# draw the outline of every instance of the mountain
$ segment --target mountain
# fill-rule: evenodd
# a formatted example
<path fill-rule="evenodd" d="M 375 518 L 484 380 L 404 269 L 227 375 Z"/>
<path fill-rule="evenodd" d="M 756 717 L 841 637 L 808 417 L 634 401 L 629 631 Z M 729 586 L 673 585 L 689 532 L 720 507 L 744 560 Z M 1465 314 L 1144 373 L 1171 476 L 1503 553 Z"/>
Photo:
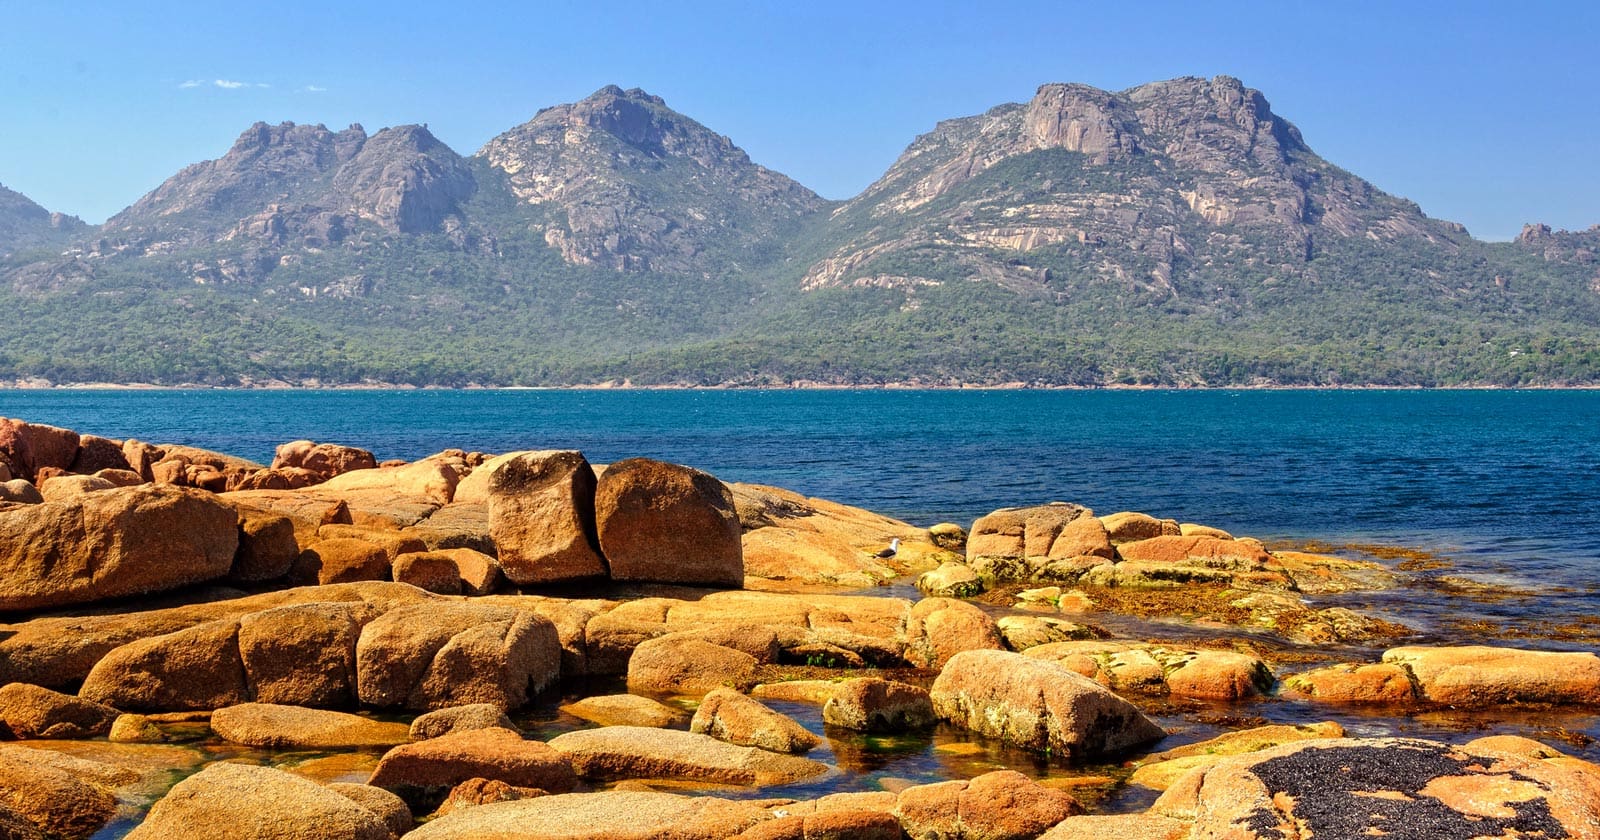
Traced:
<path fill-rule="evenodd" d="M 1114 93 L 1076 84 L 1044 84 L 1032 99 L 937 124 L 858 197 L 830 203 L 787 177 L 757 165 L 732 142 L 642 91 L 607 87 L 578 102 L 547 108 L 463 158 L 420 126 L 332 131 L 320 125 L 254 124 L 221 157 L 189 166 L 97 229 L 49 213 L 0 189 L 0 309 L 13 315 L 0 339 L 0 379 L 237 384 L 375 383 L 537 385 L 613 382 L 676 385 L 1030 384 L 1094 386 L 1600 384 L 1600 228 L 1568 233 L 1533 224 L 1513 243 L 1486 243 L 1322 159 L 1261 93 L 1230 77 L 1172 79 Z"/>
<path fill-rule="evenodd" d="M 1309 149 L 1295 127 L 1273 113 L 1262 94 L 1229 77 L 1176 79 L 1112 93 L 1077 84 L 1045 84 L 1028 103 L 1002 105 L 979 116 L 950 120 L 915 141 L 880 180 L 835 213 L 846 233 L 842 245 L 806 273 L 805 288 L 857 285 L 916 288 L 954 276 L 974 276 L 1017 290 L 1049 290 L 1051 280 L 1035 265 L 1044 254 L 1073 259 L 1075 276 L 1160 295 L 1179 295 L 1192 267 L 1220 261 L 1266 263 L 1283 272 L 1298 273 L 1327 239 L 1362 237 L 1386 243 L 1412 236 L 1432 244 L 1456 244 L 1469 239 L 1461 226 L 1427 219 L 1414 203 L 1394 198 L 1326 162 Z"/>
<path fill-rule="evenodd" d="M 819 196 L 790 179 L 755 164 L 727 138 L 668 108 L 662 99 L 639 90 L 607 86 L 580 102 L 544 109 L 534 119 L 491 140 L 475 155 L 503 174 L 518 200 L 539 211 L 536 223 L 547 243 L 569 263 L 640 272 L 700 273 L 709 270 L 747 270 L 764 259 L 778 241 L 826 204 Z"/>
<path fill-rule="evenodd" d="M 448 221 L 459 221 L 459 205 L 475 192 L 475 179 L 464 160 L 419 125 L 387 128 L 370 137 L 359 124 L 336 133 L 320 125 L 257 123 L 245 131 L 223 157 L 187 167 L 106 223 L 101 234 L 135 243 L 148 252 L 235 238 L 254 239 L 276 245 L 298 239 L 317 248 L 339 242 L 366 220 L 387 233 L 419 233 L 437 230 Z"/>
<path fill-rule="evenodd" d="M 1229 77 L 1174 79 L 1113 93 L 1075 84 L 1045 84 L 1031 100 L 944 122 L 914 141 L 881 179 L 834 211 L 798 284 L 804 293 L 793 306 L 734 336 L 634 361 L 636 376 L 648 380 L 853 383 L 1142 385 L 1571 383 L 1600 377 L 1600 297 L 1577 235 L 1557 234 L 1536 261 L 1531 246 L 1478 242 L 1459 224 L 1430 219 L 1412 202 L 1392 196 L 1322 159 L 1260 93 Z"/>
<path fill-rule="evenodd" d="M 0 255 L 8 256 L 14 251 L 39 247 L 49 247 L 63 243 L 86 230 L 87 226 L 78 218 L 48 211 L 25 196 L 0 184 Z"/>

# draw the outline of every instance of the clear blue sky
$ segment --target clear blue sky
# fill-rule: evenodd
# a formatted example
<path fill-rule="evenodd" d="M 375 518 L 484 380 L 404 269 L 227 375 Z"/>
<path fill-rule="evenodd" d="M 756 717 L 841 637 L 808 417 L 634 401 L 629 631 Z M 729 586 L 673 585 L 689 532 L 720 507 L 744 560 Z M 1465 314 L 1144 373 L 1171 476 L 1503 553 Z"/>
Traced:
<path fill-rule="evenodd" d="M 1464 222 L 1480 238 L 1507 239 L 1532 220 L 1576 230 L 1600 222 L 1600 2 L 1169 3 L 1153 2 L 619 2 L 563 3 L 317 2 L 225 3 L 0 1 L 0 182 L 50 207 L 99 223 L 187 164 L 219 156 L 252 121 L 322 122 L 333 128 L 422 123 L 463 155 L 546 106 L 576 100 L 609 83 L 642 87 L 745 148 L 757 162 L 786 173 L 830 198 L 849 198 L 875 179 L 910 141 L 942 119 L 978 113 L 1002 102 L 1026 100 L 1041 82 L 1078 81 L 1113 90 L 1180 75 L 1234 75 L 1260 90 L 1322 156 L 1391 192 L 1416 200 L 1432 216 Z"/>

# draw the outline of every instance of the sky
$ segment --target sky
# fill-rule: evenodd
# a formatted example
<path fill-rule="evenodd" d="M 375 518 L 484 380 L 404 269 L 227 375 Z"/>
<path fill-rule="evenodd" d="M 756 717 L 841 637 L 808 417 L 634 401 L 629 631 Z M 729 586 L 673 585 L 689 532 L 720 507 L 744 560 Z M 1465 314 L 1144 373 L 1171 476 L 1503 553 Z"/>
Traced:
<path fill-rule="evenodd" d="M 643 88 L 744 148 L 756 162 L 789 175 L 830 199 L 851 198 L 885 171 L 907 144 L 940 121 L 1027 99 L 1041 83 L 1073 81 L 1116 90 L 1170 77 L 1232 75 L 1259 90 L 1323 158 L 1487 239 L 1509 239 L 1528 221 L 1579 230 L 1600 222 L 1600 2 L 1519 2 L 1122 2 L 696 2 L 317 2 L 228 3 L 0 0 L 0 182 L 47 207 L 99 223 L 190 163 L 218 157 L 255 121 L 380 127 L 421 122 L 459 153 L 469 154 L 547 106 L 578 100 L 607 84 Z"/>

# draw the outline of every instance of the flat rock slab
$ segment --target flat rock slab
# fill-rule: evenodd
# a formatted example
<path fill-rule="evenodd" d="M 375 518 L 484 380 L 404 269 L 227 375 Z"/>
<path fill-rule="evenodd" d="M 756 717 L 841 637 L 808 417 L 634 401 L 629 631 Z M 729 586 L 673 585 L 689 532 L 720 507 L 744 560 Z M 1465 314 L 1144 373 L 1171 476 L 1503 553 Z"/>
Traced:
<path fill-rule="evenodd" d="M 1039 840 L 1129 840 L 1187 840 L 1190 836 L 1190 823 L 1157 815 L 1135 814 L 1120 815 L 1088 815 L 1071 817 L 1057 824 L 1054 828 L 1039 836 Z"/>
<path fill-rule="evenodd" d="M 1537 759 L 1470 745 L 1456 746 L 1421 740 L 1385 739 L 1309 741 L 1227 759 L 1178 781 L 1153 805 L 1153 813 L 1194 820 L 1193 837 L 1283 838 L 1282 826 L 1295 825 L 1296 836 L 1342 838 L 1389 835 L 1446 840 L 1512 837 L 1600 837 L 1600 782 L 1595 775 Z"/>
<path fill-rule="evenodd" d="M 335 749 L 369 747 L 387 747 L 409 742 L 409 727 L 405 724 L 377 721 L 354 714 L 293 706 L 258 703 L 248 703 L 215 710 L 211 718 L 211 728 L 219 736 L 232 743 L 271 749 Z"/>
<path fill-rule="evenodd" d="M 1589 652 L 1548 652 L 1484 646 L 1436 647 L 1413 646 L 1390 649 L 1384 653 L 1382 662 L 1406 668 L 1415 680 L 1420 697 L 1427 701 L 1461 707 L 1486 707 L 1509 703 L 1600 704 L 1600 658 Z"/>
<path fill-rule="evenodd" d="M 589 697 L 561 706 L 561 710 L 578 718 L 603 726 L 622 725 L 643 726 L 661 728 L 679 723 L 687 716 L 684 712 L 654 700 L 636 695 L 622 694 Z"/>
<path fill-rule="evenodd" d="M 385 755 L 367 783 L 388 789 L 429 788 L 450 788 L 472 778 L 498 780 L 514 786 L 537 788 L 552 792 L 566 792 L 573 789 L 576 780 L 568 757 L 543 742 L 527 740 L 509 730 L 490 728 L 456 732 L 427 740 L 397 747 Z"/>
<path fill-rule="evenodd" d="M 734 785 L 761 786 L 784 784 L 821 775 L 829 769 L 819 762 L 726 743 L 706 735 L 646 727 L 614 726 L 564 734 L 549 741 L 550 746 L 568 756 L 576 772 L 585 779 L 682 779 Z"/>
<path fill-rule="evenodd" d="M 290 840 L 337 837 L 352 840 L 389 840 L 394 836 L 382 818 L 344 795 L 316 783 L 273 768 L 218 762 L 178 784 L 152 808 L 146 820 L 126 836 L 131 840 L 235 840 L 239 838 Z"/>
<path fill-rule="evenodd" d="M 703 797 L 690 797 L 658 792 L 610 791 L 559 795 L 488 804 L 459 811 L 433 821 L 405 836 L 410 840 L 565 840 L 724 840 L 769 817 L 766 812 L 754 804 Z"/>

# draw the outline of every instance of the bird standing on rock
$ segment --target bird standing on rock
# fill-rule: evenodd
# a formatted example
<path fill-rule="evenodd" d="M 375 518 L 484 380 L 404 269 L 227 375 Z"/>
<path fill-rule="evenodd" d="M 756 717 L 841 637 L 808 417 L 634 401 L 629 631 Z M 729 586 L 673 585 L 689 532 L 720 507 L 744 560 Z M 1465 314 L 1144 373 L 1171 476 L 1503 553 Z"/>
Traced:
<path fill-rule="evenodd" d="M 897 553 L 901 540 L 897 537 L 891 539 L 890 545 L 886 548 L 876 553 L 875 557 L 886 559 L 894 557 Z"/>

